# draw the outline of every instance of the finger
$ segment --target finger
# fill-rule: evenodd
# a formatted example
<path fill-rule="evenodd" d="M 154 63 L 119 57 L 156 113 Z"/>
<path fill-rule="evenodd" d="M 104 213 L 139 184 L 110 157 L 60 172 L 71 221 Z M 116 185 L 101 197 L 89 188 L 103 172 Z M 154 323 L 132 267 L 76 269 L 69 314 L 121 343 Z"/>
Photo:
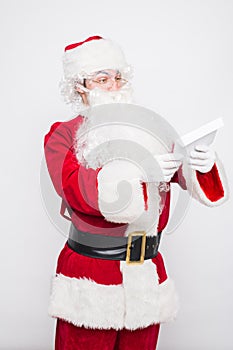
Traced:
<path fill-rule="evenodd" d="M 170 168 L 166 169 L 164 168 L 162 169 L 163 173 L 169 174 L 167 173 L 174 174 L 177 170 L 178 172 L 179 167 L 173 167 L 175 168 Z"/>
<path fill-rule="evenodd" d="M 174 175 L 175 174 L 170 174 L 168 175 L 164 175 L 163 177 L 163 181 L 169 182 Z"/>
<path fill-rule="evenodd" d="M 188 164 L 192 166 L 205 166 L 209 164 L 209 161 L 207 160 L 198 159 L 194 158 L 196 159 L 189 159 Z"/>
<path fill-rule="evenodd" d="M 166 162 L 165 164 L 165 162 L 161 164 L 161 168 L 164 169 L 172 169 L 170 170 L 174 169 L 174 170 L 179 168 L 181 166 L 182 162 Z"/>
<path fill-rule="evenodd" d="M 197 145 L 195 146 L 195 150 L 202 152 L 206 152 L 209 151 L 210 147 L 208 145 L 202 144 Z"/>
<path fill-rule="evenodd" d="M 182 162 L 180 161 L 175 161 L 177 162 L 173 161 L 168 162 L 162 161 L 164 162 L 160 162 L 159 165 L 162 169 L 170 169 L 179 168 L 182 164 Z"/>
<path fill-rule="evenodd" d="M 190 157 L 194 159 L 202 159 L 204 160 L 210 158 L 210 153 L 209 151 L 205 152 L 193 151 L 190 153 Z"/>
<path fill-rule="evenodd" d="M 159 157 L 160 159 L 160 160 L 168 162 L 171 161 L 180 161 L 185 157 L 182 154 L 178 153 L 167 153 L 165 154 L 164 154 Z"/>
<path fill-rule="evenodd" d="M 212 168 L 209 168 L 205 166 L 191 166 L 191 169 L 197 171 L 202 172 L 200 173 L 205 173 L 211 169 Z"/>
<path fill-rule="evenodd" d="M 203 168 L 199 166 L 197 166 L 191 165 L 190 167 L 192 170 L 199 171 Z"/>
<path fill-rule="evenodd" d="M 172 177 L 175 173 L 175 171 L 170 172 L 172 171 L 164 171 L 163 174 L 165 177 Z"/>

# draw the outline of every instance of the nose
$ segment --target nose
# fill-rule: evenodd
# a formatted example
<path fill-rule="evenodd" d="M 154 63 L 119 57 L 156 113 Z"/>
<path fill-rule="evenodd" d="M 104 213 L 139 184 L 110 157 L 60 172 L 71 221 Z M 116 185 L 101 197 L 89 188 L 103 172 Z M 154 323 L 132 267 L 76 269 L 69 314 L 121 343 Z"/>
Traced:
<path fill-rule="evenodd" d="M 112 81 L 112 85 L 109 89 L 109 91 L 116 91 L 120 89 L 121 87 L 119 81 L 118 81 L 114 79 Z"/>

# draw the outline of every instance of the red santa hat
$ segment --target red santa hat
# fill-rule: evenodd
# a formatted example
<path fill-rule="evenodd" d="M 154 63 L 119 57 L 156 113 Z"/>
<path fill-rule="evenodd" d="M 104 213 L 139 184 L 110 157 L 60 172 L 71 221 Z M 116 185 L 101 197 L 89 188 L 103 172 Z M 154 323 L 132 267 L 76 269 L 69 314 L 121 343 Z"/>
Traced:
<path fill-rule="evenodd" d="M 97 71 L 105 69 L 117 69 L 121 71 L 129 67 L 125 59 L 125 57 L 120 47 L 115 43 L 109 39 L 105 39 L 99 36 L 92 36 L 81 42 L 73 44 L 66 46 L 63 61 L 64 74 L 65 78 L 70 78 L 76 76 L 83 77 Z"/>

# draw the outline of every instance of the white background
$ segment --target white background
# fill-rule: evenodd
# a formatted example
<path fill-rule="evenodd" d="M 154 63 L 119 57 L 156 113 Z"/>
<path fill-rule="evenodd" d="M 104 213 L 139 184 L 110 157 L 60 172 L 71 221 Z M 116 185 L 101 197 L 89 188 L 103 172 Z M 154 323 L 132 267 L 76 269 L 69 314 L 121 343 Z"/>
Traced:
<path fill-rule="evenodd" d="M 162 115 L 182 134 L 218 117 L 224 118 L 225 127 L 219 131 L 214 146 L 223 162 L 230 182 L 233 176 L 232 163 L 233 73 L 233 2 L 229 0 L 154 1 L 104 1 L 88 2 L 77 0 L 62 1 L 58 0 L 22 1 L 1 0 L 1 73 L 0 77 L 1 103 L 1 261 L 0 315 L 1 319 L 0 349 L 48 350 L 53 348 L 54 321 L 47 316 L 50 283 L 58 254 L 66 240 L 51 222 L 43 207 L 40 191 L 40 165 L 43 154 L 43 138 L 54 121 L 70 119 L 72 115 L 70 108 L 64 105 L 59 95 L 58 84 L 62 73 L 61 58 L 64 47 L 68 44 L 83 40 L 91 35 L 101 35 L 117 41 L 122 47 L 135 72 L 134 79 L 135 94 L 138 102 Z M 233 301 L 232 254 L 232 200 L 222 206 L 212 209 L 192 201 L 184 220 L 173 234 L 164 234 L 161 248 L 169 274 L 175 281 L 180 296 L 181 308 L 176 322 L 162 327 L 159 342 L 159 350 L 226 350 L 232 348 Z"/>

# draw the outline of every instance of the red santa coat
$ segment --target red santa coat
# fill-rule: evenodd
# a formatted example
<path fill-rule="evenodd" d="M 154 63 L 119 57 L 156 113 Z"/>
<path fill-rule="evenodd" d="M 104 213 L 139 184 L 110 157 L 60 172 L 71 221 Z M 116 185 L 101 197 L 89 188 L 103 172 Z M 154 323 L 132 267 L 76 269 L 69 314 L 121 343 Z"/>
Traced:
<path fill-rule="evenodd" d="M 162 257 L 160 253 L 154 258 L 146 261 L 141 265 L 128 265 L 123 261 L 115 261 L 91 258 L 75 253 L 65 244 L 58 258 L 56 273 L 53 282 L 49 310 L 49 314 L 53 317 L 61 318 L 78 326 L 101 329 L 136 329 L 156 323 L 166 322 L 175 319 L 178 307 L 177 298 L 173 282 L 166 273 Z M 148 220 L 152 222 L 147 231 L 147 235 L 155 235 L 164 229 L 168 221 L 170 200 L 170 191 L 161 193 L 155 183 L 145 184 L 136 179 L 134 166 L 125 168 L 125 163 L 119 160 L 114 161 L 101 168 L 94 169 L 85 167 L 78 162 L 75 152 L 74 142 L 77 131 L 83 121 L 83 117 L 79 116 L 69 121 L 54 123 L 45 138 L 45 154 L 49 172 L 56 191 L 68 207 L 72 208 L 71 220 L 76 227 L 82 231 L 98 234 L 121 236 L 127 236 L 129 232 L 145 229 L 145 225 Z M 226 185 L 219 161 L 217 161 L 211 171 L 205 174 L 193 171 L 191 177 L 185 168 L 181 169 L 173 177 L 171 181 L 179 184 L 203 204 L 210 206 L 216 206 L 226 200 Z M 100 197 L 107 201 L 114 200 L 116 194 L 115 187 L 120 178 L 131 181 L 133 200 L 126 210 L 119 213 L 107 213 L 101 202 Z M 142 210 L 145 214 L 140 221 L 134 220 Z M 162 200 L 163 208 L 161 213 L 158 203 Z"/>

